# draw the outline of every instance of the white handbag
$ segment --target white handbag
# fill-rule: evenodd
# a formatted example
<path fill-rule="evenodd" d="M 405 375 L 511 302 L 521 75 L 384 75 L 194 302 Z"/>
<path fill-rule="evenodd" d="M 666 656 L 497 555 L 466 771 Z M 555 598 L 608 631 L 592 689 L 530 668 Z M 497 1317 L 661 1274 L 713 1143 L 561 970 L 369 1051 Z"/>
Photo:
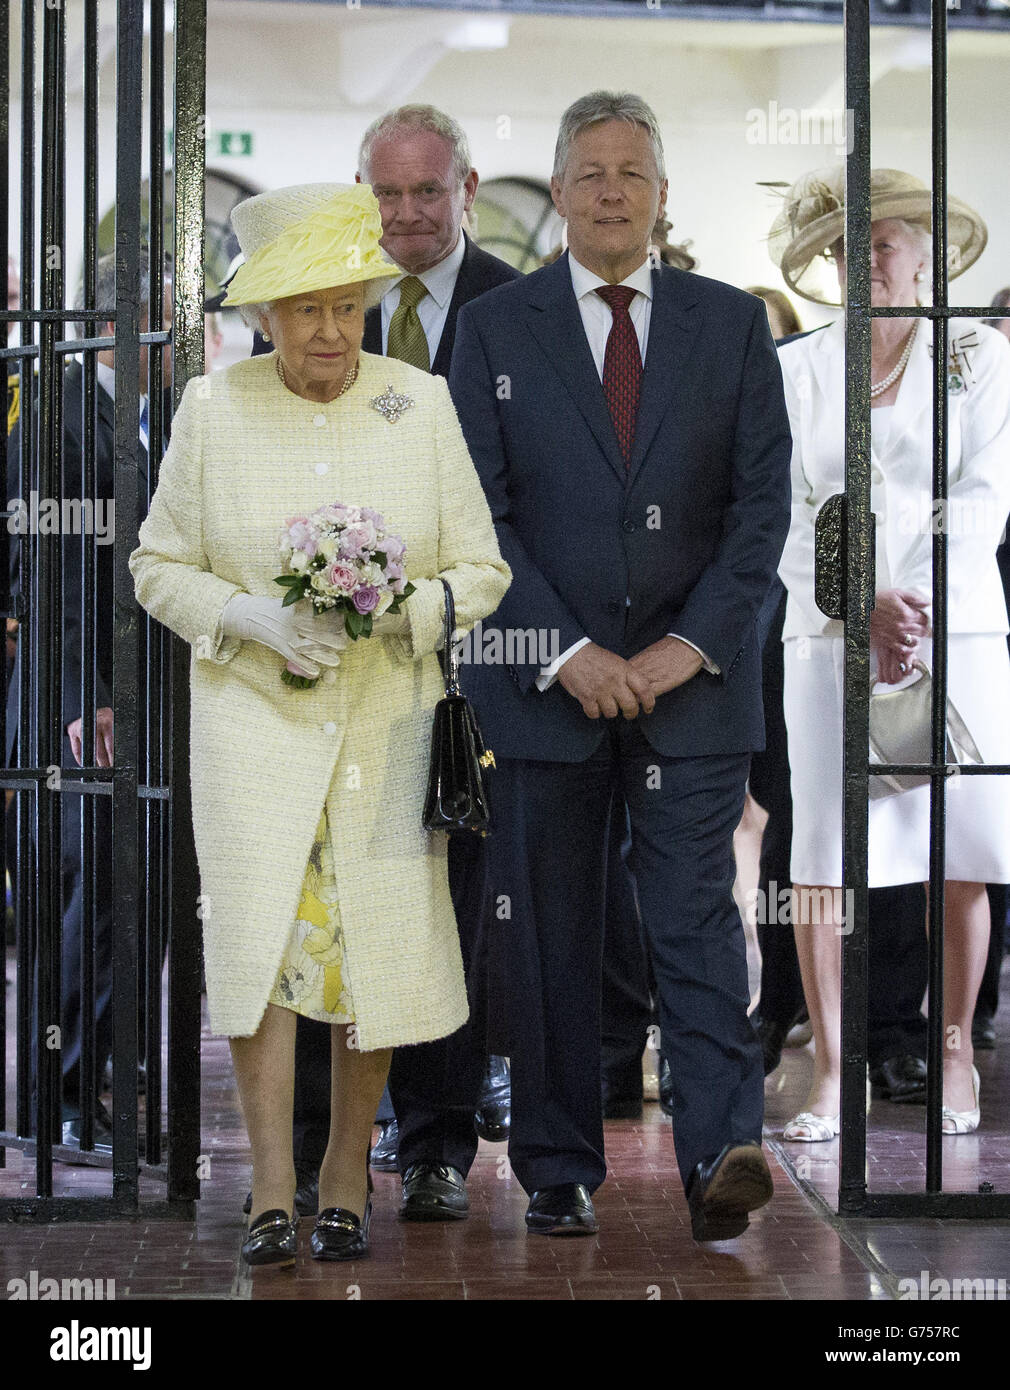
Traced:
<path fill-rule="evenodd" d="M 870 762 L 890 765 L 930 763 L 932 684 L 931 672 L 922 661 L 916 660 L 911 664 L 920 674 L 917 680 L 899 689 L 871 694 L 869 705 L 869 730 Z M 984 761 L 962 717 L 948 696 L 945 760 L 949 764 L 980 764 Z M 875 800 L 926 784 L 931 779 L 925 774 L 893 775 L 872 775 L 869 780 L 869 797 Z"/>

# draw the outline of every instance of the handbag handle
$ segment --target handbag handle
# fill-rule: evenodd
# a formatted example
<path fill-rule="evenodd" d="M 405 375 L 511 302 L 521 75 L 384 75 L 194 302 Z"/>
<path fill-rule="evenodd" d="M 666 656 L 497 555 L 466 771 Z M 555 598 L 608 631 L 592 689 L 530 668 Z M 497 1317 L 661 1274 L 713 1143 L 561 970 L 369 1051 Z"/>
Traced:
<path fill-rule="evenodd" d="M 446 696 L 458 696 L 462 693 L 459 683 L 459 664 L 458 655 L 452 639 L 455 628 L 455 619 L 454 600 L 451 588 L 446 579 L 440 576 L 440 581 L 444 590 L 443 669 Z"/>

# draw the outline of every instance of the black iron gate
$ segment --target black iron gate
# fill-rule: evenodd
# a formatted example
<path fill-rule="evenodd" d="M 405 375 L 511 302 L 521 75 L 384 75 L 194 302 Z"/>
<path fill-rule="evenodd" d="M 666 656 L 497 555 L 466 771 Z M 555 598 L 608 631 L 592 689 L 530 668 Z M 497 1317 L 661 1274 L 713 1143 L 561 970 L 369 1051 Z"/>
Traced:
<path fill-rule="evenodd" d="M 846 505 L 840 509 L 842 572 L 837 576 L 842 605 L 831 616 L 845 618 L 845 680 L 843 881 L 852 911 L 851 929 L 843 939 L 842 1076 L 839 1213 L 847 1216 L 1010 1217 L 1010 1192 L 995 1192 L 995 1183 L 980 1181 L 977 1192 L 944 1192 L 942 1171 L 943 943 L 945 787 L 949 775 L 1010 775 L 1010 765 L 948 766 L 946 759 L 947 655 L 947 530 L 942 524 L 933 531 L 933 700 L 930 765 L 921 767 L 868 765 L 869 686 L 869 624 L 874 592 L 874 519 L 870 509 L 870 434 L 871 322 L 874 316 L 920 317 L 931 321 L 933 349 L 933 500 L 944 510 L 948 495 L 947 436 L 947 324 L 949 317 L 992 317 L 993 308 L 949 308 L 947 242 L 947 0 L 931 0 L 932 83 L 933 306 L 920 308 L 870 308 L 870 0 L 845 0 L 846 99 L 853 137 L 846 168 Z M 866 1174 L 866 1103 L 868 792 L 870 775 L 927 771 L 931 780 L 929 911 L 929 1021 L 925 1184 L 922 1192 L 869 1192 Z"/>
<path fill-rule="evenodd" d="M 10 182 L 20 194 L 20 308 L 5 315 L 17 328 L 1 351 L 20 409 L 10 447 L 0 438 L 0 472 L 9 504 L 0 544 L 12 703 L 0 702 L 8 825 L 1 861 L 14 886 L 14 1029 L 0 991 L 0 1046 L 14 1069 L 13 1108 L 0 1089 L 0 1169 L 13 1149 L 34 1157 L 34 1196 L 0 1196 L 0 1219 L 92 1219 L 123 1215 L 188 1215 L 198 1194 L 200 985 L 201 974 L 196 865 L 191 835 L 188 764 L 188 649 L 138 610 L 127 562 L 156 482 L 172 406 L 190 377 L 202 370 L 205 0 L 175 0 L 174 73 L 167 93 L 165 0 L 149 0 L 146 52 L 144 4 L 115 0 L 115 94 L 101 92 L 100 1 L 22 0 L 20 8 L 20 103 L 11 106 L 12 5 L 0 5 L 0 238 L 7 253 Z M 83 172 L 81 290 L 67 277 L 67 142 Z M 115 170 L 114 293 L 103 298 L 98 191 L 106 159 Z M 94 1196 L 59 1195 L 68 1162 L 110 1169 L 110 1184 Z M 68 120 L 67 53 L 78 56 L 81 120 Z M 111 1143 L 98 1104 L 107 1064 L 111 1063 Z M 105 501 L 114 502 L 110 565 L 97 519 Z M 70 753 L 67 714 L 80 710 L 81 766 Z M 166 109 L 172 122 L 174 175 L 165 182 Z M 114 116 L 115 154 L 99 138 L 101 118 Z M 112 765 L 99 753 L 109 700 Z M 163 324 L 162 290 L 168 284 L 173 326 Z M 78 1054 L 72 1067 L 63 1046 L 72 1034 Z M 98 356 L 114 347 L 113 378 Z M 20 135 L 12 144 L 11 113 L 19 110 Z M 171 394 L 164 368 L 168 344 L 172 353 Z"/>

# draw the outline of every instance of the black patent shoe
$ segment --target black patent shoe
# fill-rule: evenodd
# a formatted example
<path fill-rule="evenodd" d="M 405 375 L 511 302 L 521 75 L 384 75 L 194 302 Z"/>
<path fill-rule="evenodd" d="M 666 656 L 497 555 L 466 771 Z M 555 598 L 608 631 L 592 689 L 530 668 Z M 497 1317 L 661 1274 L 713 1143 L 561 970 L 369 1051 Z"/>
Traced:
<path fill-rule="evenodd" d="M 320 1213 L 311 1236 L 311 1254 L 313 1259 L 321 1261 L 348 1261 L 363 1258 L 369 1253 L 368 1232 L 372 1209 L 370 1196 L 366 1201 L 364 1216 L 360 1221 L 355 1214 L 344 1208 L 330 1207 Z"/>
<path fill-rule="evenodd" d="M 380 1122 L 378 1139 L 371 1148 L 369 1160 L 370 1166 L 377 1171 L 398 1172 L 398 1125 L 395 1119 L 387 1122 Z"/>
<path fill-rule="evenodd" d="M 251 1266 L 276 1264 L 283 1268 L 294 1267 L 297 1248 L 297 1231 L 296 1224 L 283 1209 L 270 1209 L 262 1214 L 251 1225 L 241 1250 L 242 1258 Z"/>
<path fill-rule="evenodd" d="M 503 1057 L 491 1055 L 488 1059 L 480 1096 L 474 1117 L 475 1127 L 479 1137 L 490 1143 L 501 1142 L 508 1139 L 510 1130 L 511 1110 L 511 1092 L 509 1062 Z"/>

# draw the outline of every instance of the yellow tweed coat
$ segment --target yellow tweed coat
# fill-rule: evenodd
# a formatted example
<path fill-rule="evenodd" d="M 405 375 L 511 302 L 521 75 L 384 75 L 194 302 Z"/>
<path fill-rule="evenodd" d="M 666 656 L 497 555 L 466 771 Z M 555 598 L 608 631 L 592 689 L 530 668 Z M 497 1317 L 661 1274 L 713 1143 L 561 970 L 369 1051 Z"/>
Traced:
<path fill-rule="evenodd" d="M 359 1047 L 366 1050 L 430 1040 L 453 1032 L 468 1015 L 457 929 L 447 884 L 446 839 L 420 827 L 434 708 L 444 689 L 436 655 L 444 611 L 440 573 L 453 587 L 458 628 L 467 628 L 496 609 L 512 576 L 498 549 L 488 508 L 443 379 L 391 359 L 362 353 L 358 380 L 346 395 L 324 405 L 298 398 L 279 382 L 274 354 L 256 357 L 186 385 L 155 495 L 130 563 L 140 605 L 192 645 L 191 773 L 195 837 L 200 867 L 208 1002 L 214 1033 L 252 1035 L 261 1020 L 298 904 L 307 858 L 324 801 L 329 817 Z M 331 502 L 374 507 L 407 543 L 407 575 L 417 587 L 408 602 L 410 633 L 349 643 L 339 665 L 310 690 L 294 690 L 281 682 L 282 657 L 262 644 L 222 637 L 221 612 L 236 591 L 280 597 L 278 539 L 283 520 Z M 390 384 L 415 402 L 394 424 L 369 404 Z"/>

